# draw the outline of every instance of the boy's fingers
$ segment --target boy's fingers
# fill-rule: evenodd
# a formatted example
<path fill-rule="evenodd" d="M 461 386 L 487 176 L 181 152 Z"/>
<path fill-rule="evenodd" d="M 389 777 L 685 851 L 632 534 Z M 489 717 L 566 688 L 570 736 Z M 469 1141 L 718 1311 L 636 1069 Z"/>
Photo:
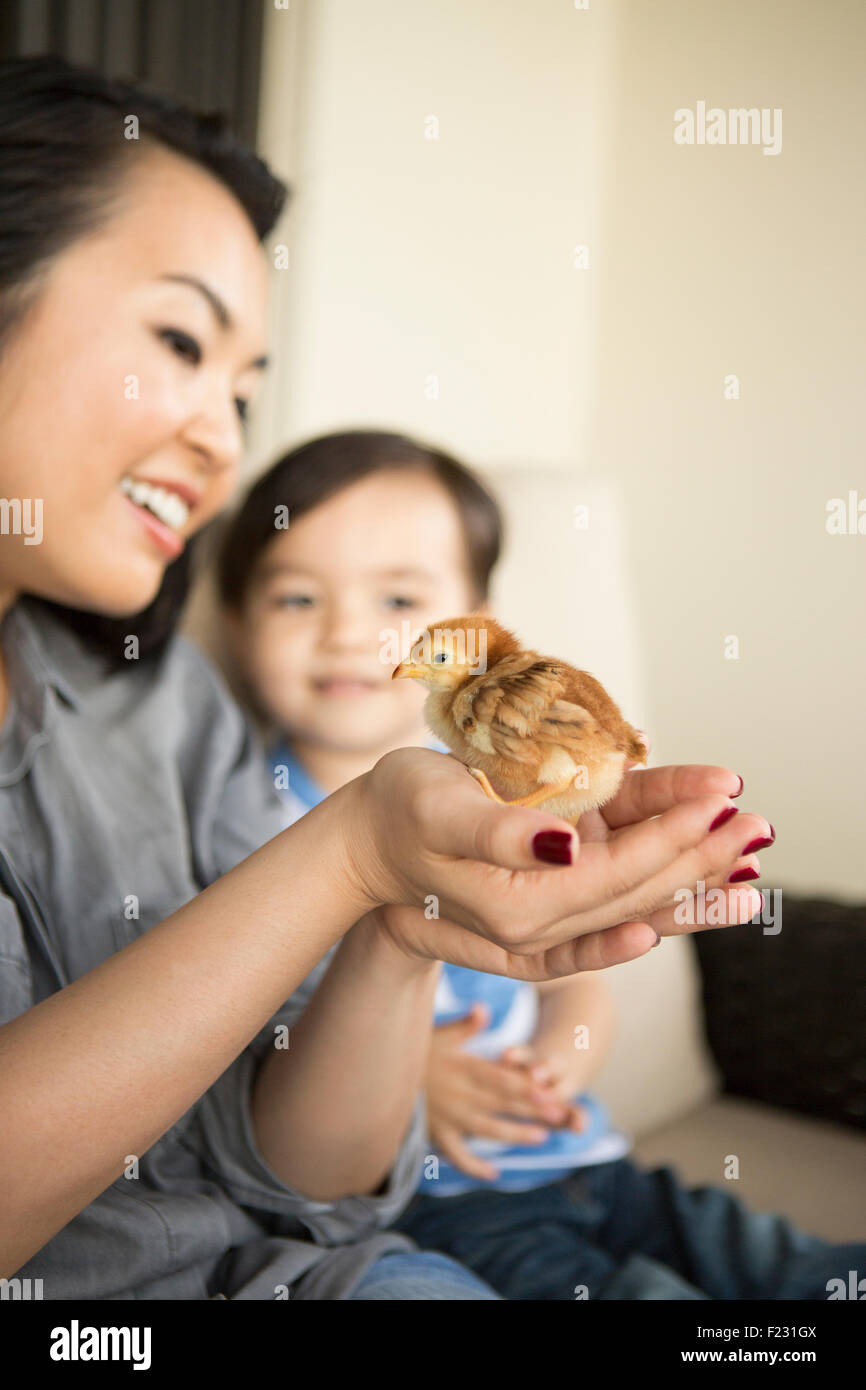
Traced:
<path fill-rule="evenodd" d="M 455 1131 L 440 1129 L 436 1137 L 436 1143 L 442 1153 L 454 1166 L 471 1176 L 483 1180 L 492 1181 L 498 1177 L 498 1170 L 492 1165 L 479 1158 L 470 1151 Z"/>
<path fill-rule="evenodd" d="M 486 1027 L 490 1017 L 488 1007 L 481 1003 L 475 1003 L 466 1016 L 436 1026 L 436 1034 L 453 1042 L 456 1047 L 464 1040 L 478 1033 Z"/>
<path fill-rule="evenodd" d="M 491 1112 L 501 1111 L 510 1115 L 546 1122 L 552 1103 L 556 1105 L 556 1098 L 549 1095 L 540 1095 L 526 1070 L 511 1070 L 499 1064 L 492 1064 L 496 1071 L 487 1073 L 485 1081 L 478 1094 L 479 1100 L 485 1109 Z"/>
<path fill-rule="evenodd" d="M 510 1121 L 493 1115 L 479 1116 L 473 1127 L 473 1132 L 477 1137 L 490 1138 L 504 1143 L 522 1146 L 526 1145 L 537 1146 L 544 1143 L 549 1137 L 549 1129 L 545 1126 Z"/>
<path fill-rule="evenodd" d="M 475 1097 L 479 1110 L 491 1114 L 501 1111 L 519 1118 L 542 1124 L 546 1122 L 545 1108 L 527 1095 L 518 1097 L 504 1094 L 501 1090 L 493 1089 L 478 1090 Z"/>

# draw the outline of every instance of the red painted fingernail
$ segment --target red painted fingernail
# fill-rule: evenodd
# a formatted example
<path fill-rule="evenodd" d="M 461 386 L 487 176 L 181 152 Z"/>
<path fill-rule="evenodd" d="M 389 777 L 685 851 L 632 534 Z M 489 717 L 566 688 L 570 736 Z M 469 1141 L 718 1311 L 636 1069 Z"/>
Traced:
<path fill-rule="evenodd" d="M 742 776 L 738 774 L 739 780 L 739 789 L 735 793 L 731 794 L 734 798 L 739 796 L 742 792 L 744 787 L 744 782 Z"/>
<path fill-rule="evenodd" d="M 661 944 L 661 938 L 660 934 L 656 933 L 656 941 L 651 949 L 654 949 Z"/>
<path fill-rule="evenodd" d="M 732 874 L 726 882 L 733 883 L 760 878 L 760 873 L 750 866 L 746 866 Z"/>
<path fill-rule="evenodd" d="M 720 812 L 709 827 L 710 832 L 721 826 L 738 813 L 738 808 L 732 807 L 726 807 Z"/>
<path fill-rule="evenodd" d="M 774 843 L 775 837 L 775 831 L 771 824 L 770 828 L 771 832 L 771 838 L 761 837 L 753 840 L 742 850 L 742 854 L 753 852 L 770 846 Z"/>
<path fill-rule="evenodd" d="M 572 848 L 572 837 L 566 832 L 554 830 L 537 833 L 533 838 L 532 844 L 535 857 L 541 861 L 554 864 L 569 864 L 573 863 Z"/>

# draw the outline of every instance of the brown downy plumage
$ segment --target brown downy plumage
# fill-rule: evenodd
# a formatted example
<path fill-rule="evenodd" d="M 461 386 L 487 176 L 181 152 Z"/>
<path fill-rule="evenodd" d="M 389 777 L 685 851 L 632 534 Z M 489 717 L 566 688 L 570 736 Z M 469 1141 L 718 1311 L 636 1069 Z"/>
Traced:
<path fill-rule="evenodd" d="M 635 728 L 624 720 L 617 706 L 593 675 L 521 646 L 517 638 L 492 618 L 470 615 L 441 620 L 425 630 L 414 646 L 411 658 L 399 664 L 391 676 L 415 678 L 430 690 L 423 712 L 432 732 L 471 770 L 489 797 L 515 804 L 539 806 L 573 823 L 586 811 L 607 803 L 619 788 L 627 762 L 646 763 L 646 748 Z"/>

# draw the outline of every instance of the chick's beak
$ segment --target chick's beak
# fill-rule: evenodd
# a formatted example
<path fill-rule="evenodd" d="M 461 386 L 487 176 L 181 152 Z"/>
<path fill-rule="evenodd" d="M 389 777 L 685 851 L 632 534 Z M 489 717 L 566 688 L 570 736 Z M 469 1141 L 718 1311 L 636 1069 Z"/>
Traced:
<path fill-rule="evenodd" d="M 403 660 L 392 672 L 392 680 L 398 678 L 406 678 L 419 677 L 426 674 L 426 668 L 422 665 Z"/>

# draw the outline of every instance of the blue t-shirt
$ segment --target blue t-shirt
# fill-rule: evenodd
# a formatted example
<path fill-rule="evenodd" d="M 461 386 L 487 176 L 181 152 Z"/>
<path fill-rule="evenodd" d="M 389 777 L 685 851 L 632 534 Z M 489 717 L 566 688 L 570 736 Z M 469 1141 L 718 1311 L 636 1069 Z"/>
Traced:
<path fill-rule="evenodd" d="M 588 1092 L 575 1097 L 585 1112 L 586 1126 L 580 1133 L 553 1129 L 544 1144 L 519 1146 L 481 1138 L 467 1138 L 466 1147 L 499 1169 L 499 1177 L 491 1182 L 471 1177 L 455 1167 L 443 1155 L 433 1154 L 426 1161 L 418 1189 L 428 1195 L 445 1197 L 487 1186 L 506 1191 L 526 1190 L 561 1179 L 575 1168 L 621 1158 L 631 1147 L 627 1137 L 612 1128 L 605 1106 Z M 486 1005 L 490 1020 L 485 1028 L 464 1043 L 465 1050 L 494 1060 L 506 1047 L 530 1042 L 538 1020 L 538 993 L 532 984 L 445 963 L 441 972 L 434 1003 L 434 1022 L 438 1025 L 464 1017 L 476 1002 Z M 313 780 L 285 742 L 272 749 L 268 757 L 274 783 L 286 806 L 286 824 L 291 824 L 323 799 L 326 794 Z M 435 740 L 429 745 L 436 751 L 447 752 L 446 746 Z"/>

